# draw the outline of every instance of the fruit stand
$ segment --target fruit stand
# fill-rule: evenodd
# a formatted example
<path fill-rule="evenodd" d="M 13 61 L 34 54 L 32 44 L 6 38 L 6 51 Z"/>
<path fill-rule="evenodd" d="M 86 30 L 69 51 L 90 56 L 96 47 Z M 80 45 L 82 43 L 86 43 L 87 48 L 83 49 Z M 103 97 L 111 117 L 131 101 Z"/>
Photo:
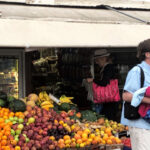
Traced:
<path fill-rule="evenodd" d="M 71 150 L 78 150 L 76 149 L 85 150 L 109 150 L 116 149 L 123 150 L 123 144 L 122 140 L 118 137 L 118 133 L 123 131 L 127 131 L 128 127 L 116 122 L 103 117 L 89 110 L 82 111 L 78 111 L 77 106 L 71 102 L 72 97 L 63 96 L 58 99 L 53 95 L 49 95 L 44 91 L 37 95 L 33 93 L 27 97 L 23 99 L 17 99 L 11 96 L 2 95 L 3 99 L 0 94 L 1 101 L 0 106 L 0 150 L 50 150 L 54 149 Z M 68 110 L 68 105 L 69 107 L 70 110 Z"/>

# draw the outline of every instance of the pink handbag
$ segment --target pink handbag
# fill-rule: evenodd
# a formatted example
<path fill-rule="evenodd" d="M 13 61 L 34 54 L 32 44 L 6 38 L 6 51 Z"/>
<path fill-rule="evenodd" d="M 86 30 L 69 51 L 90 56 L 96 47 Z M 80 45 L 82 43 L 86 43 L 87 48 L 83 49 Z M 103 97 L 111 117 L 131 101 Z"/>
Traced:
<path fill-rule="evenodd" d="M 116 102 L 120 100 L 120 97 L 118 85 L 118 80 L 116 79 L 112 79 L 114 80 L 110 80 L 110 84 L 108 84 L 108 85 L 104 87 L 105 86 L 100 86 L 93 82 L 93 95 L 94 103 L 103 103 L 112 102 Z"/>

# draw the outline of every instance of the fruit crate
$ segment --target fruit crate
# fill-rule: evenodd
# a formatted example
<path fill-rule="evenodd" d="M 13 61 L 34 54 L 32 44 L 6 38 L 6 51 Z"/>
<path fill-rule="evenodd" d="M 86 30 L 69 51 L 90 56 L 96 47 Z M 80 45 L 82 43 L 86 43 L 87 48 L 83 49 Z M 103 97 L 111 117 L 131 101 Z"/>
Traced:
<path fill-rule="evenodd" d="M 103 144 L 99 145 L 94 145 L 88 146 L 81 148 L 68 148 L 62 150 L 105 150 L 105 145 L 101 145 Z"/>
<path fill-rule="evenodd" d="M 124 145 L 122 144 L 113 144 L 111 145 L 107 145 L 105 146 L 105 150 L 123 150 Z"/>

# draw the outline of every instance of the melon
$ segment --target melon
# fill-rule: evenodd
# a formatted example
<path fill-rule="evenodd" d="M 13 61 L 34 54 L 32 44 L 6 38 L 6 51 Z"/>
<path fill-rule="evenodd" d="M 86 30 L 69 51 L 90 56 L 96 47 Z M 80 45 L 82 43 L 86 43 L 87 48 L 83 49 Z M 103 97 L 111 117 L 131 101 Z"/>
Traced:
<path fill-rule="evenodd" d="M 28 106 L 35 107 L 35 102 L 33 101 L 27 101 L 26 104 Z"/>
<path fill-rule="evenodd" d="M 29 100 L 27 101 L 32 101 L 37 102 L 39 97 L 37 97 L 39 96 L 33 93 L 32 93 L 30 94 L 29 94 L 27 99 Z"/>

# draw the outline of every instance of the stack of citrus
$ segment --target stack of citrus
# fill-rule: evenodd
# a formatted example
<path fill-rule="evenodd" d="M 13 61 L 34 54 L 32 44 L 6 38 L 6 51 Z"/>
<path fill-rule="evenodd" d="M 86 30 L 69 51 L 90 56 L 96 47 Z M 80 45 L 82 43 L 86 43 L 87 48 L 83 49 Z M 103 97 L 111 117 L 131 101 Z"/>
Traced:
<path fill-rule="evenodd" d="M 10 118 L 10 117 L 14 117 L 17 113 L 15 113 L 11 112 L 8 108 L 0 108 L 0 150 L 20 150 L 20 147 L 15 145 L 17 145 L 17 143 L 14 139 L 12 135 L 11 137 L 11 129 L 12 123 L 11 121 L 7 122 L 6 120 Z M 24 114 L 20 113 L 19 112 L 18 117 L 23 117 L 23 115 Z M 13 148 L 14 147 L 16 148 Z"/>

